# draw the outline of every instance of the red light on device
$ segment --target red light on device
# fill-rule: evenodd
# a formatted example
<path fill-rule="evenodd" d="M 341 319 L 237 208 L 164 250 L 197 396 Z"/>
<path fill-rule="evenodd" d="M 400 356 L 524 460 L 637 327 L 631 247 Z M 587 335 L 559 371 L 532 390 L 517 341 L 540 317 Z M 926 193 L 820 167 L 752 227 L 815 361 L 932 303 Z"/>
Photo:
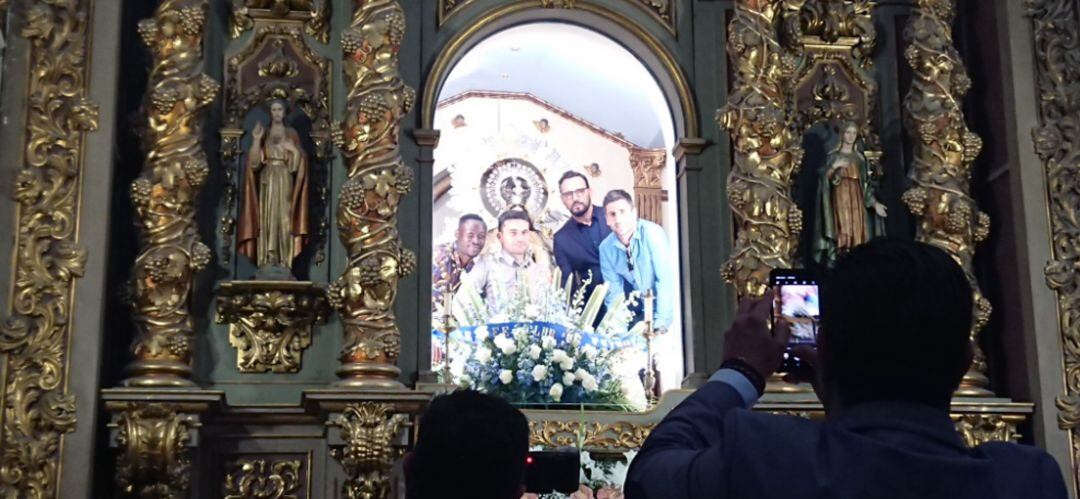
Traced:
<path fill-rule="evenodd" d="M 533 464 L 533 457 L 531 456 L 527 456 L 526 459 L 526 464 L 529 465 Z"/>

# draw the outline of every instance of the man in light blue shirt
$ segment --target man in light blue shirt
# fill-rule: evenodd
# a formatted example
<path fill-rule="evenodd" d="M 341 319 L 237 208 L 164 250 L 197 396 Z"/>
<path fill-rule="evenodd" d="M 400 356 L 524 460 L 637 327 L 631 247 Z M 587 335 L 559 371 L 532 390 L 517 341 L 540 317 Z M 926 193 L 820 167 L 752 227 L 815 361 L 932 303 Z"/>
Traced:
<path fill-rule="evenodd" d="M 654 326 L 659 334 L 665 332 L 671 325 L 675 308 L 675 267 L 673 255 L 669 247 L 668 236 L 662 227 L 652 222 L 640 219 L 630 194 L 622 190 L 612 190 L 604 198 L 603 205 L 606 221 L 612 232 L 602 241 L 599 248 L 601 272 L 605 283 L 610 286 L 604 303 L 610 311 L 619 295 L 626 297 L 635 290 L 640 293 L 637 305 L 632 308 L 634 315 L 631 325 L 643 320 L 643 296 L 651 289 L 655 300 Z"/>

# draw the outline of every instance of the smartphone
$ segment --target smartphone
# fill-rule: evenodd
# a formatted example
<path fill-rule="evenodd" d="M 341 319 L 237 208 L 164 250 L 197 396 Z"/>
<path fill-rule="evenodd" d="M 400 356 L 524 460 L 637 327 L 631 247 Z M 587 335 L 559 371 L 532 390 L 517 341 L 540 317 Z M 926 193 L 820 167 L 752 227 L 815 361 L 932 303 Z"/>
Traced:
<path fill-rule="evenodd" d="M 780 370 L 789 373 L 808 370 L 809 366 L 792 353 L 792 347 L 799 345 L 807 345 L 816 346 L 818 329 L 820 318 L 820 298 L 818 280 L 812 272 L 798 269 L 774 269 L 770 275 L 771 285 L 775 291 L 773 306 L 773 321 L 785 320 L 790 325 L 791 335 Z"/>
<path fill-rule="evenodd" d="M 556 492 L 567 494 L 573 493 L 579 489 L 581 464 L 579 451 L 573 450 L 550 450 L 548 451 L 532 451 L 527 454 L 525 478 L 526 492 L 545 494 Z"/>

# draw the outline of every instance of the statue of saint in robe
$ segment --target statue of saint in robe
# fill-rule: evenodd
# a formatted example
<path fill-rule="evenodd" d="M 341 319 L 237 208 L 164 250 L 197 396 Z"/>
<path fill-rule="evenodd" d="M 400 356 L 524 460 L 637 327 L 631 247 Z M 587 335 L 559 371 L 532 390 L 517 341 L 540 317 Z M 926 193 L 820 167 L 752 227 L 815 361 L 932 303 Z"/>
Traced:
<path fill-rule="evenodd" d="M 241 213 L 238 223 L 238 236 L 239 252 L 247 257 L 261 269 L 272 267 L 290 268 L 293 260 L 302 250 L 308 236 L 308 161 L 297 132 L 285 123 L 287 108 L 285 102 L 276 99 L 270 106 L 270 124 L 266 127 L 260 121 L 253 127 L 251 145 L 247 153 Z"/>
<path fill-rule="evenodd" d="M 858 245 L 885 234 L 884 220 L 887 216 L 886 206 L 877 199 L 875 186 L 867 159 L 862 150 L 857 126 L 853 123 L 844 123 L 836 146 L 828 155 L 820 172 L 818 196 L 816 204 L 816 226 L 813 243 L 813 257 L 820 265 L 831 266 L 839 255 Z"/>

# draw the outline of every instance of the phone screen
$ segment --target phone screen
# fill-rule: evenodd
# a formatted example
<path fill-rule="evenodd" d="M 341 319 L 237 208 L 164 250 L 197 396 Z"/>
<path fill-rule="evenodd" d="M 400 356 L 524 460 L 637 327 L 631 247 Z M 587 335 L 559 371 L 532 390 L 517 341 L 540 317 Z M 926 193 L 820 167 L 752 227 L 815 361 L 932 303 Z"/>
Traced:
<path fill-rule="evenodd" d="M 773 306 L 774 321 L 785 320 L 790 326 L 791 336 L 781 370 L 788 372 L 802 367 L 799 359 L 791 355 L 790 348 L 796 345 L 816 345 L 817 335 L 820 318 L 820 297 L 817 279 L 805 271 L 778 269 L 771 273 L 772 284 L 775 290 L 775 300 Z"/>

